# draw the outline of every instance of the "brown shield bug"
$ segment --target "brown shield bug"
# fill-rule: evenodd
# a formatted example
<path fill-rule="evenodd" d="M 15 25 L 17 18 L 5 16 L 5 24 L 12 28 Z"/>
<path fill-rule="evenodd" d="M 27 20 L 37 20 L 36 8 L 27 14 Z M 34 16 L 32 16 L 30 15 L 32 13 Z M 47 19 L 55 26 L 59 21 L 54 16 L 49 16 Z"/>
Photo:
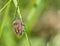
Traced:
<path fill-rule="evenodd" d="M 22 35 L 22 24 L 20 20 L 19 19 L 15 19 L 17 20 L 13 21 L 13 25 L 14 31 L 17 35 L 18 34 Z"/>

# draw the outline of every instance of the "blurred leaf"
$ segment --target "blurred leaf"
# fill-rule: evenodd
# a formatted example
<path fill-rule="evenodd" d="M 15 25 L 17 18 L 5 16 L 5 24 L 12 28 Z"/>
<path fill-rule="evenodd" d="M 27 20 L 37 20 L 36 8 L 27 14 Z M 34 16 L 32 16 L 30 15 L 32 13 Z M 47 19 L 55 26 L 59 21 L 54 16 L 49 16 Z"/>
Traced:
<path fill-rule="evenodd" d="M 7 21 L 7 17 L 9 9 L 9 8 L 11 1 L 11 0 L 10 1 L 8 6 L 7 4 L 6 10 L 3 16 L 4 16 L 1 24 L 0 31 L 0 38 L 2 33 L 2 32 L 5 25 Z"/>
<path fill-rule="evenodd" d="M 35 36 L 34 38 L 30 38 L 30 39 L 32 46 L 45 46 L 45 40 L 41 38 L 37 37 L 37 39 Z M 19 46 L 28 46 L 28 43 L 26 38 L 23 38 L 23 39 L 20 44 Z"/>
<path fill-rule="evenodd" d="M 20 8 L 24 8 L 23 9 L 27 8 L 28 4 L 29 6 L 30 0 L 19 0 L 19 2 Z"/>
<path fill-rule="evenodd" d="M 6 8 L 10 1 L 9 1 L 0 9 L 0 13 Z"/>
<path fill-rule="evenodd" d="M 52 37 L 51 41 L 50 42 L 49 46 L 60 46 L 60 33 L 58 31 L 58 34 L 56 36 Z"/>
<path fill-rule="evenodd" d="M 41 16 L 41 14 L 47 5 L 47 0 L 36 0 L 36 2 L 33 6 L 29 14 L 29 16 L 28 14 L 26 21 L 27 19 L 26 23 L 26 27 L 28 32 L 31 31 L 35 24 L 39 16 Z"/>
<path fill-rule="evenodd" d="M 6 46 L 15 46 L 15 43 L 12 32 L 11 31 L 10 27 L 8 23 L 7 22 L 3 29 L 4 32 L 3 33 L 2 38 L 5 45 Z M 8 18 L 8 20 L 9 20 L 9 19 Z"/>

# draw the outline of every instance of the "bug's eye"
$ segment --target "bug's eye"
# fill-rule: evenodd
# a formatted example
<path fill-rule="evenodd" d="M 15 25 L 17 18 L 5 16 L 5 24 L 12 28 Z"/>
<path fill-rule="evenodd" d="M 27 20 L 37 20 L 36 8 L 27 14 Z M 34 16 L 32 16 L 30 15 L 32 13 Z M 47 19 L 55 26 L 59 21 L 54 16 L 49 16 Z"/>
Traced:
<path fill-rule="evenodd" d="M 17 25 L 21 23 L 20 22 L 16 20 L 13 22 L 13 25 Z"/>
<path fill-rule="evenodd" d="M 13 23 L 13 25 L 16 25 L 16 23 Z"/>

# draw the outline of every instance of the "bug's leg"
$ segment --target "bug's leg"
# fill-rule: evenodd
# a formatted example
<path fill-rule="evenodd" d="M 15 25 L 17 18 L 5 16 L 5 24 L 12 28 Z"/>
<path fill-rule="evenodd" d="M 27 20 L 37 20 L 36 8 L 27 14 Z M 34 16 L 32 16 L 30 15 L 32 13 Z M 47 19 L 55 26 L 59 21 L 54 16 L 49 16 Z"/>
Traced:
<path fill-rule="evenodd" d="M 26 26 L 25 28 L 26 24 L 22 23 L 22 31 L 25 32 L 26 30 Z"/>
<path fill-rule="evenodd" d="M 18 28 L 17 26 L 15 29 L 16 34 L 18 34 L 19 33 Z"/>
<path fill-rule="evenodd" d="M 17 34 L 16 28 L 15 30 L 14 28 L 14 32 Z"/>
<path fill-rule="evenodd" d="M 18 32 L 21 36 L 22 34 L 22 29 L 18 29 Z"/>
<path fill-rule="evenodd" d="M 26 31 L 25 26 L 22 26 L 22 31 L 25 32 Z"/>

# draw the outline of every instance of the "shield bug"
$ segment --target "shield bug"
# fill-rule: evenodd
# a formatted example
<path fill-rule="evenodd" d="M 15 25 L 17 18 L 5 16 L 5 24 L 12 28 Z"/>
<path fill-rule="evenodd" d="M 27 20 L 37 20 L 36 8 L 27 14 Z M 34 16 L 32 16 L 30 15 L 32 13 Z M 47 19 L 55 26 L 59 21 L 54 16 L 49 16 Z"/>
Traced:
<path fill-rule="evenodd" d="M 15 19 L 17 20 L 13 21 L 13 25 L 14 31 L 17 35 L 18 34 L 22 35 L 22 24 L 20 20 L 19 19 Z"/>

